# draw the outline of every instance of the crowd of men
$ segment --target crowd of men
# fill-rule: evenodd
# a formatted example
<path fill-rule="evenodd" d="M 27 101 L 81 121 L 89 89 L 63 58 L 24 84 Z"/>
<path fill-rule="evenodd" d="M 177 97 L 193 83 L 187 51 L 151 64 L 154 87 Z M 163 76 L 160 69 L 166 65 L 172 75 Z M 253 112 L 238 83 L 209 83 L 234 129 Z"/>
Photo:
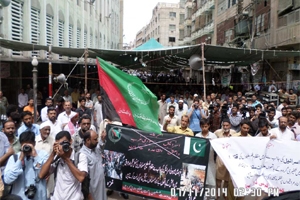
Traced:
<path fill-rule="evenodd" d="M 2 124 L 2 132 L 0 132 L 0 150 L 1 182 L 4 187 L 3 196 L 16 195 L 22 199 L 49 199 L 53 200 L 70 199 L 98 199 L 105 200 L 112 191 L 105 191 L 105 178 L 102 158 L 105 141 L 105 124 L 112 122 L 104 117 L 102 111 L 102 98 L 98 89 L 95 94 L 85 93 L 78 94 L 74 102 L 74 93 L 71 97 L 66 89 L 63 96 L 59 96 L 54 99 L 46 98 L 44 102 L 45 106 L 38 111 L 39 121 L 34 121 L 33 117 L 34 113 L 33 104 L 30 97 L 22 90 L 19 96 L 19 105 L 9 105 L 0 90 L 0 102 L 6 102 L 5 107 L 6 120 Z M 167 97 L 164 93 L 160 93 L 158 120 L 163 131 L 195 137 L 201 137 L 209 139 L 228 137 L 270 137 L 270 139 L 293 140 L 300 140 L 300 108 L 296 106 L 292 107 L 287 99 L 279 105 L 258 100 L 260 95 L 255 94 L 249 99 L 240 92 L 232 92 L 221 94 L 211 93 L 204 98 L 201 94 L 191 94 L 187 92 L 178 93 Z M 211 149 L 206 183 L 207 187 L 228 188 L 228 195 L 226 199 L 236 199 L 233 195 L 233 185 L 229 173 L 221 160 Z M 128 199 L 128 195 L 121 193 L 122 198 Z"/>
<path fill-rule="evenodd" d="M 187 91 L 184 96 L 179 93 L 177 95 L 171 94 L 167 99 L 165 94 L 161 93 L 159 102 L 159 120 L 164 131 L 191 136 L 213 139 L 228 137 L 269 137 L 270 139 L 291 140 L 300 141 L 300 106 L 295 105 L 291 105 L 288 98 L 282 101 L 278 106 L 273 102 L 260 101 L 259 93 L 255 93 L 251 96 L 246 97 L 240 92 L 235 93 L 231 92 L 227 92 L 223 94 L 218 94 L 212 93 L 204 97 L 197 94 L 192 95 Z M 207 187 L 223 188 L 227 188 L 228 194 L 229 195 L 223 198 L 230 200 L 237 199 L 242 200 L 246 197 L 234 197 L 234 187 L 229 173 L 221 159 L 218 156 L 214 157 L 214 151 L 211 149 L 209 160 L 206 184 Z M 264 193 L 256 199 L 262 199 L 267 195 Z M 292 91 L 285 96 L 293 95 Z"/>
<path fill-rule="evenodd" d="M 5 112 L 6 120 L 3 120 L 2 127 L 0 134 L 0 164 L 1 168 L 0 173 L 2 178 L 0 180 L 0 195 L 1 199 L 30 199 L 43 200 L 50 199 L 54 200 L 69 199 L 107 199 L 105 187 L 105 179 L 102 159 L 103 151 L 103 141 L 105 134 L 102 127 L 100 134 L 99 126 L 103 120 L 102 109 L 102 101 L 100 95 L 96 95 L 95 103 L 89 99 L 92 97 L 88 93 L 78 98 L 78 102 L 74 107 L 74 102 L 68 98 L 68 93 L 65 91 L 65 96 L 56 98 L 55 106 L 52 98 L 45 98 L 45 107 L 41 109 L 37 116 L 40 116 L 39 120 L 34 121 L 34 109 L 27 109 L 33 107 L 30 97 L 27 104 L 11 105 L 9 105 L 6 98 Z M 22 90 L 19 96 L 23 96 L 28 97 Z M 5 98 L 0 90 L 0 100 Z"/>

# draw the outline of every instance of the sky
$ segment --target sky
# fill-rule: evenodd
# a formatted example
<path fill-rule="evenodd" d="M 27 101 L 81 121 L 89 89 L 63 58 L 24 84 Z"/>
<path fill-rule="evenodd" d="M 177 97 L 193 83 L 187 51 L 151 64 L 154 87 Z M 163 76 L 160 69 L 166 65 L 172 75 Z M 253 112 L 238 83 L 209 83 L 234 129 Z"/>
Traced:
<path fill-rule="evenodd" d="M 158 2 L 175 3 L 179 3 L 179 0 L 124 0 L 124 9 L 123 36 L 124 34 L 123 42 L 128 44 L 129 43 L 134 41 L 137 32 L 149 23 L 152 16 L 152 12 L 154 8 L 157 4 Z"/>

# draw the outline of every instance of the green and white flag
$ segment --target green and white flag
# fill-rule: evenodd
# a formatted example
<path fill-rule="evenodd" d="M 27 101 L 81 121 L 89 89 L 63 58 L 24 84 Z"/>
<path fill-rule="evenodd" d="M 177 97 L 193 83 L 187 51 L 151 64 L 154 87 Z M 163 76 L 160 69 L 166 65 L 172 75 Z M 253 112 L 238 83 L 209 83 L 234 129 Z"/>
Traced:
<path fill-rule="evenodd" d="M 196 156 L 204 157 L 205 156 L 206 142 L 205 140 L 202 140 L 198 138 L 185 137 L 184 152 L 183 152 L 185 155 Z"/>

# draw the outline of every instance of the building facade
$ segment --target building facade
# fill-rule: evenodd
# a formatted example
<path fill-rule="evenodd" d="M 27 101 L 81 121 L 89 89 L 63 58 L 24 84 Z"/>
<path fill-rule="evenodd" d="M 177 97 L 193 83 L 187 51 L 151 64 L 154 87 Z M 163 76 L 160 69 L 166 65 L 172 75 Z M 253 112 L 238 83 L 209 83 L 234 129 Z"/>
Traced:
<path fill-rule="evenodd" d="M 140 46 L 146 42 L 151 38 L 154 38 L 165 47 L 177 46 L 179 45 L 180 35 L 179 27 L 183 22 L 182 18 L 184 17 L 184 10 L 180 3 L 158 3 L 153 10 L 152 15 L 150 22 L 137 33 L 136 38 L 136 47 Z"/>
<path fill-rule="evenodd" d="M 198 44 L 203 43 L 222 46 L 253 49 L 295 50 L 300 50 L 300 1 L 284 0 L 184 0 L 185 11 L 184 24 L 184 37 L 180 44 L 181 45 Z M 276 81 L 279 87 L 292 88 L 292 81 L 300 80 L 300 54 L 299 57 L 264 60 L 260 61 L 260 69 L 256 75 L 250 81 L 254 83 L 258 83 L 267 80 L 267 82 Z M 200 76 L 199 81 L 202 81 Z M 238 82 L 241 80 L 234 80 Z"/>
<path fill-rule="evenodd" d="M 24 52 L 12 49 L 5 49 L 0 47 L 0 60 L 1 67 L 4 66 L 9 69 L 10 74 L 7 78 L 1 75 L 2 79 L 0 89 L 8 90 L 9 88 L 6 84 L 13 79 L 17 79 L 12 83 L 14 88 L 20 88 L 29 83 L 32 85 L 31 72 L 32 68 L 31 63 L 32 57 L 36 56 L 39 62 L 39 77 L 42 76 L 46 77 L 48 73 L 47 67 L 49 55 L 47 51 L 36 51 L 33 45 L 41 45 L 71 48 L 92 48 L 119 49 L 123 41 L 123 0 L 41 0 L 11 0 L 9 7 L 0 7 L 1 11 L 0 36 L 5 39 L 33 44 L 32 51 Z M 63 73 L 68 74 L 78 59 L 55 54 L 52 54 L 53 72 L 55 74 Z M 89 58 L 87 62 L 91 65 L 95 64 L 95 58 Z M 45 79 L 39 79 L 39 88 Z M 78 74 L 83 70 L 78 68 Z M 46 70 L 40 70 L 43 66 Z"/>

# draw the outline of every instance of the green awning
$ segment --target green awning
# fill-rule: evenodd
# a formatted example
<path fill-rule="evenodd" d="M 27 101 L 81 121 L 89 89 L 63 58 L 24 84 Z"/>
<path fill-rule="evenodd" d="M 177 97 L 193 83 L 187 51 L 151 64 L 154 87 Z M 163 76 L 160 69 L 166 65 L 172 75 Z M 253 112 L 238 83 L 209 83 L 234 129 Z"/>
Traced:
<path fill-rule="evenodd" d="M 142 68 L 141 61 L 147 64 L 148 66 L 152 64 L 157 66 L 162 65 L 171 68 L 176 68 L 184 66 L 188 66 L 188 59 L 194 54 L 199 54 L 201 57 L 201 44 L 198 45 L 186 46 L 147 50 L 119 50 L 103 49 L 89 48 L 89 58 L 95 58 L 98 56 L 105 60 L 109 61 L 123 67 L 132 68 Z M 263 50 L 253 49 L 247 49 L 218 46 L 209 45 L 205 44 L 204 49 L 205 64 L 222 65 L 227 66 L 231 64 L 238 66 L 246 66 L 260 60 L 269 59 L 269 60 L 281 58 L 296 57 L 300 56 L 300 51 Z M 9 49 L 22 51 L 43 50 L 47 51 L 49 47 L 42 45 L 36 45 L 15 41 L 8 40 L 0 38 L 0 46 Z M 81 57 L 86 49 L 83 48 L 52 47 L 52 52 L 60 55 L 72 57 Z"/>

